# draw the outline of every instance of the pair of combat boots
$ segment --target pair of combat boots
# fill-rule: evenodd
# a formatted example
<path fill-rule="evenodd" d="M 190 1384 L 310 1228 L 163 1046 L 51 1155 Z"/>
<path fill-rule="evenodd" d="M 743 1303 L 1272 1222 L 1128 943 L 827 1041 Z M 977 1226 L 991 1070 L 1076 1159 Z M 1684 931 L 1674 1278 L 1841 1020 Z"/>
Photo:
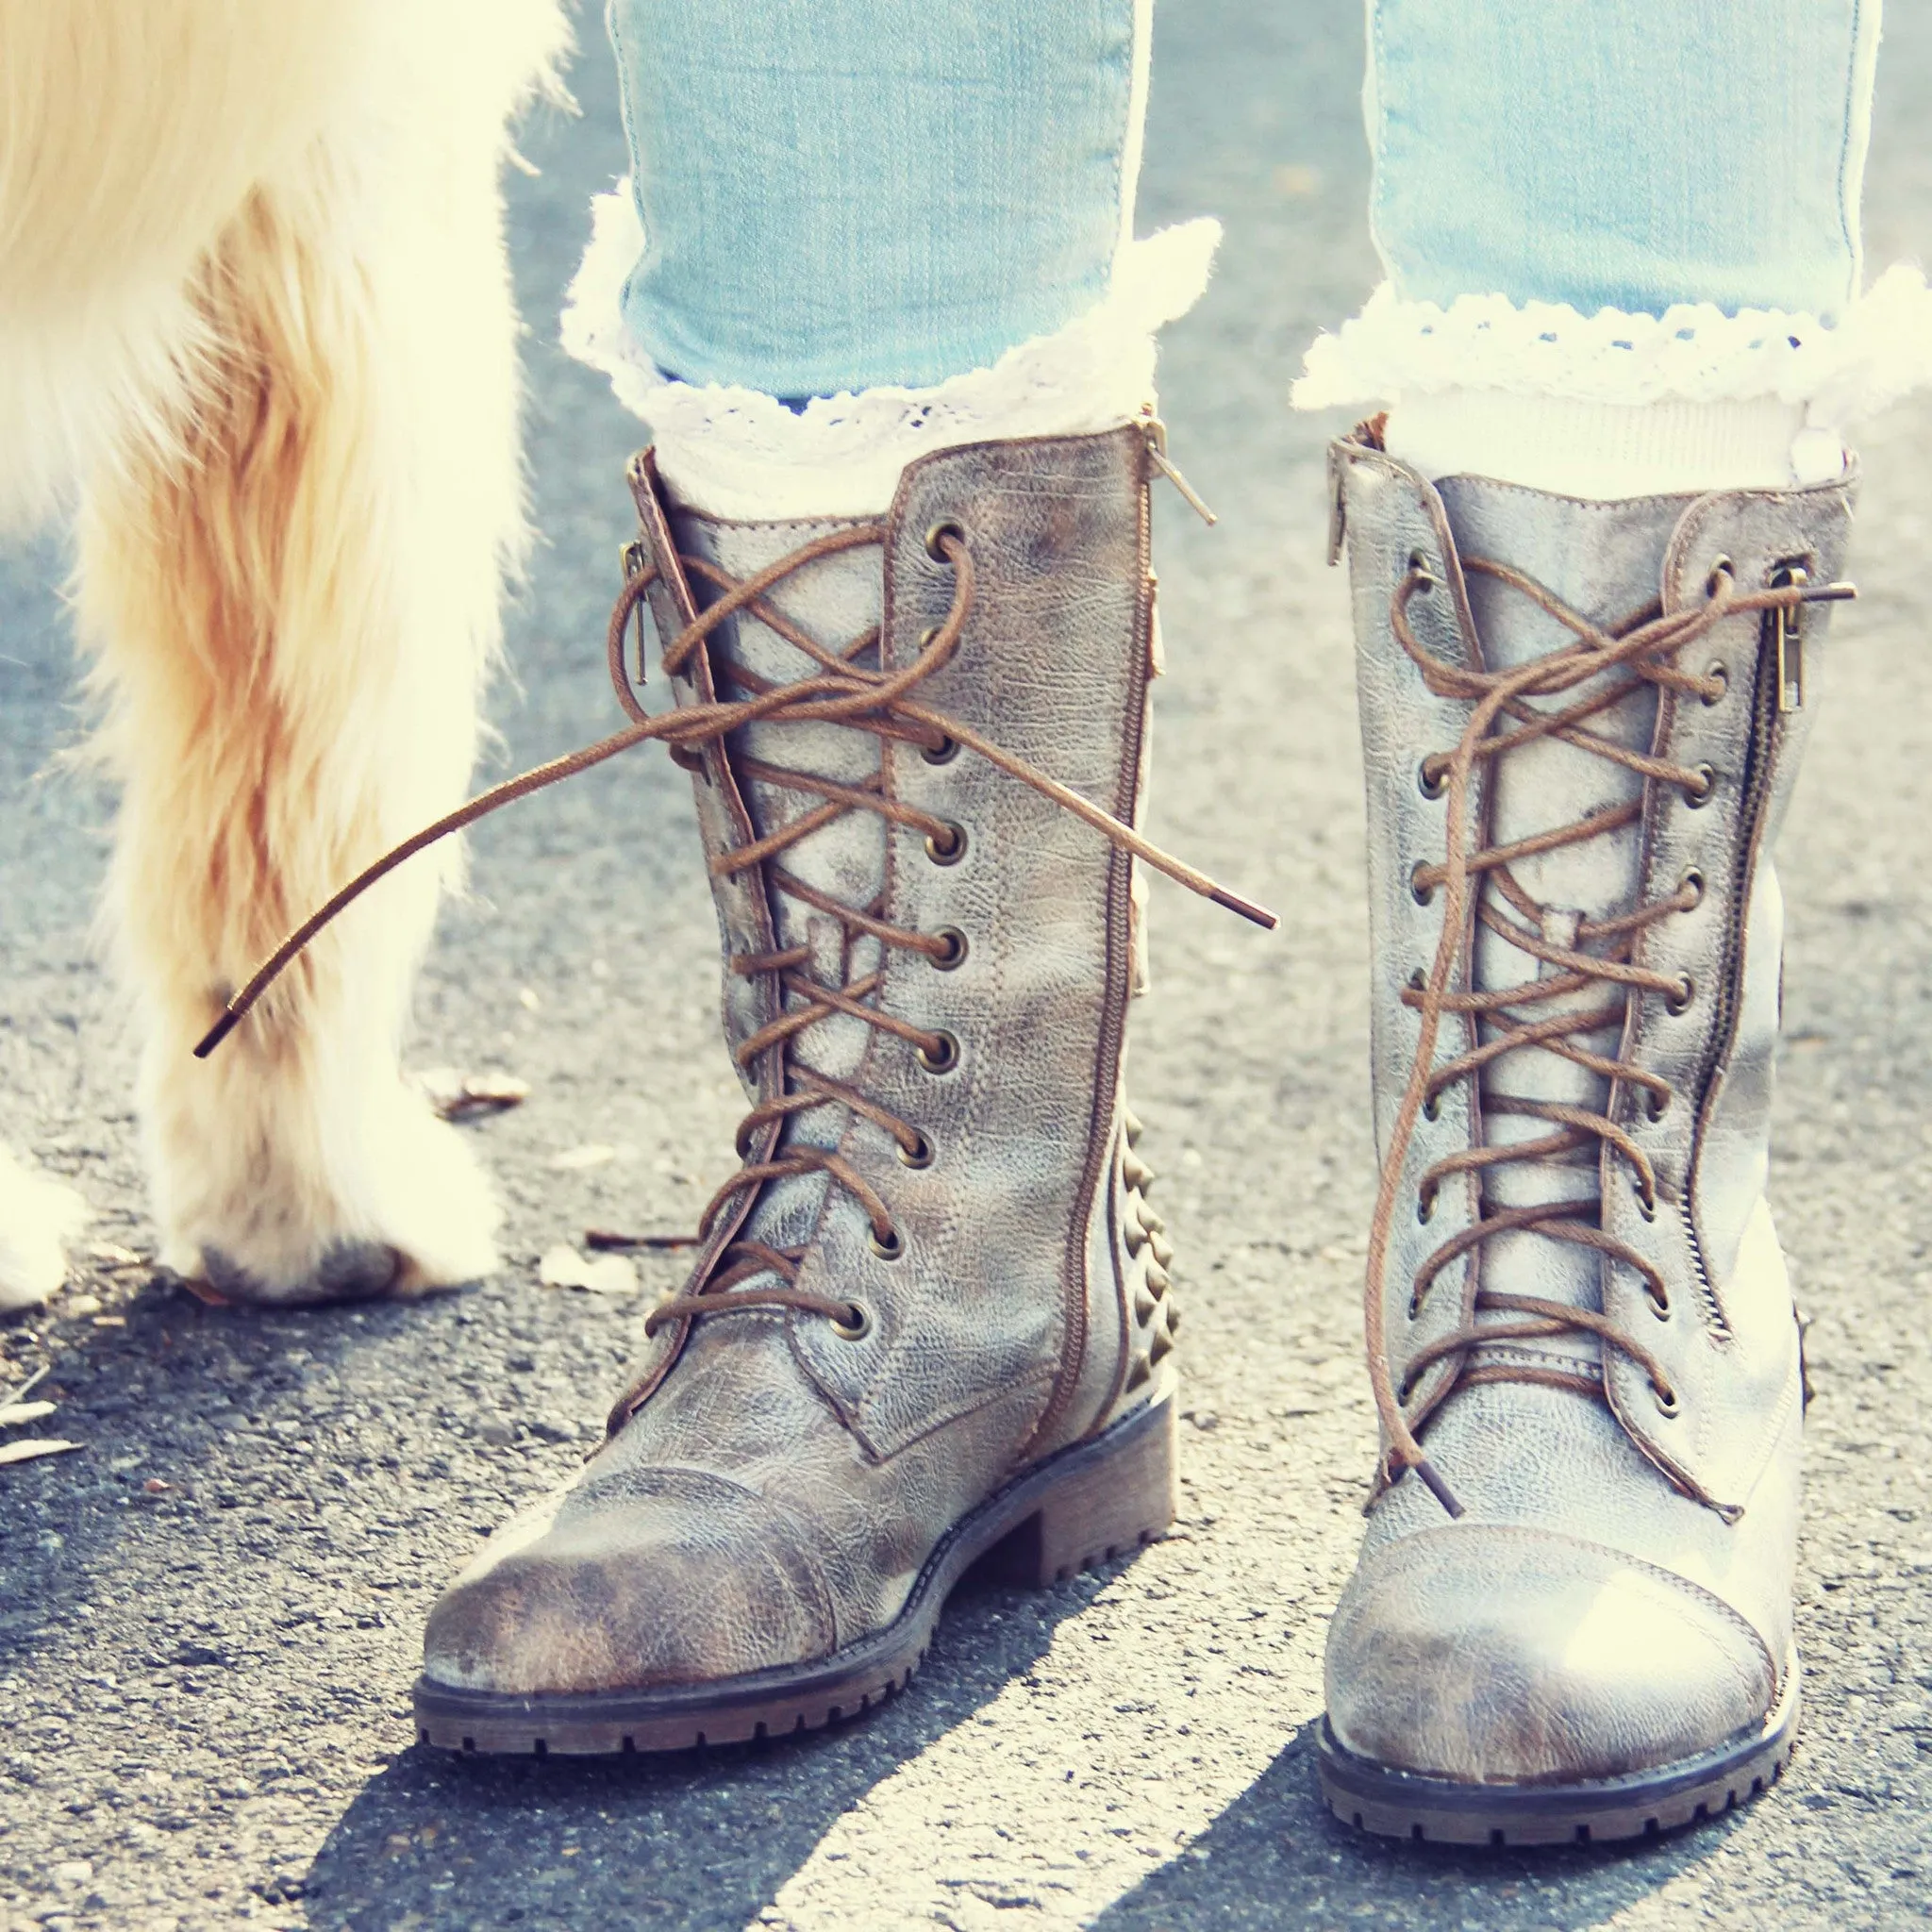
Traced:
<path fill-rule="evenodd" d="M 1175 1299 L 1123 1086 L 1124 1024 L 1136 974 L 1136 857 L 1185 874 L 1138 837 L 1154 638 L 1148 520 L 1158 426 L 1135 422 L 1107 433 L 948 448 L 909 465 L 885 518 L 760 523 L 715 519 L 673 502 L 646 456 L 632 467 L 641 530 L 612 634 L 612 667 L 631 712 L 627 623 L 648 608 L 678 708 L 645 726 L 691 768 L 724 946 L 725 1029 L 751 1104 L 689 1285 L 652 1314 L 641 1370 L 575 1482 L 499 1533 L 434 1608 L 415 1706 L 427 1741 L 475 1752 L 641 1752 L 788 1733 L 859 1713 L 909 1682 L 954 1582 L 983 1557 L 1042 1586 L 1161 1535 L 1174 1510 Z M 1799 1695 L 1790 1613 L 1803 1387 L 1798 1324 L 1763 1193 L 1780 969 L 1780 897 L 1770 857 L 1810 713 L 1804 695 L 1850 521 L 1850 484 L 1591 504 L 1468 476 L 1430 484 L 1385 453 L 1371 424 L 1333 449 L 1335 538 L 1351 560 L 1370 828 L 1375 1130 L 1384 1165 L 1368 1255 L 1367 1335 L 1383 1449 L 1360 1558 L 1330 1629 L 1321 1778 L 1336 1812 L 1374 1831 L 1478 1843 L 1628 1837 L 1729 1808 L 1775 1779 L 1790 1753 Z"/>

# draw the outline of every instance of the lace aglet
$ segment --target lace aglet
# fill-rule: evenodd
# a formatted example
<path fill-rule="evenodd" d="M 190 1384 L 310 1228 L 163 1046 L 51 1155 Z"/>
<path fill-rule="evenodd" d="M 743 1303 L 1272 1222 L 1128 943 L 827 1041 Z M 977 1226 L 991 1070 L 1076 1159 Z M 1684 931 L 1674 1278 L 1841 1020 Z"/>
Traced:
<path fill-rule="evenodd" d="M 1267 908 L 1218 887 L 1210 887 L 1208 895 L 1212 902 L 1238 914 L 1265 930 L 1273 931 L 1277 928 L 1279 922 L 1278 916 Z"/>
<path fill-rule="evenodd" d="M 225 1011 L 214 1024 L 192 1049 L 193 1058 L 206 1060 L 218 1048 L 243 1016 L 246 1009 L 232 1006 Z"/>
<path fill-rule="evenodd" d="M 1409 1464 L 1410 1468 L 1453 1520 L 1459 1520 L 1465 1512 L 1456 1494 L 1425 1457 Z"/>
<path fill-rule="evenodd" d="M 696 1235 L 634 1234 L 615 1230 L 591 1229 L 585 1234 L 584 1246 L 591 1251 L 603 1253 L 633 1251 L 664 1252 L 691 1248 L 700 1244 Z"/>

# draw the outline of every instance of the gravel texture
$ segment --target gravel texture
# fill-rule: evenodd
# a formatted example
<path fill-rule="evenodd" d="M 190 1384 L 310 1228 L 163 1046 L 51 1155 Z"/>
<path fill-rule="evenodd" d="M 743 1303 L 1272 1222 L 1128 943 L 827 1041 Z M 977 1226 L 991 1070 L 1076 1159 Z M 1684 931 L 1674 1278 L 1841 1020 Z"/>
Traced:
<path fill-rule="evenodd" d="M 522 1075 L 528 1104 L 473 1127 L 510 1205 L 510 1267 L 474 1291 L 426 1306 L 274 1316 L 211 1310 L 149 1279 L 138 1184 L 122 1008 L 88 949 L 108 801 L 48 759 L 79 734 L 55 540 L 0 553 L 0 1131 L 89 1193 L 97 1255 L 47 1314 L 0 1322 L 0 1391 L 48 1361 L 49 1429 L 85 1447 L 0 1474 L 0 1927 L 584 1926 L 1318 1927 L 1855 1926 L 1920 1923 L 1932 1906 L 1932 1504 L 1927 1476 L 1932 883 L 1917 861 L 1932 797 L 1932 662 L 1923 645 L 1932 406 L 1919 401 L 1872 425 L 1856 569 L 1866 597 L 1840 617 L 1831 687 L 1785 852 L 1791 925 L 1775 1184 L 1782 1228 L 1813 1324 L 1810 1507 L 1800 1608 L 1809 1716 L 1795 1770 L 1773 1798 L 1727 1823 L 1632 1852 L 1475 1857 L 1357 1840 L 1320 1812 L 1311 1763 L 1323 1620 L 1349 1566 L 1374 1438 L 1358 1348 L 1358 1285 L 1374 1174 L 1365 1119 L 1365 951 L 1358 773 L 1341 584 L 1322 567 L 1321 448 L 1336 421 L 1292 419 L 1284 401 L 1301 344 L 1371 285 L 1354 7 L 1163 0 L 1142 225 L 1210 209 L 1228 223 L 1222 272 L 1197 313 L 1172 330 L 1164 381 L 1175 457 L 1224 520 L 1211 533 L 1163 494 L 1160 551 L 1171 676 L 1160 691 L 1156 837 L 1287 914 L 1273 939 L 1158 887 L 1154 991 L 1138 1008 L 1133 1079 L 1189 1305 L 1183 1521 L 1141 1560 L 1042 1596 L 985 1592 L 958 1603 L 915 1692 L 871 1721 L 800 1742 L 641 1764 L 451 1763 L 412 1745 L 407 1703 L 424 1614 L 441 1582 L 511 1506 L 572 1468 L 619 1382 L 642 1302 L 539 1286 L 538 1257 L 591 1225 L 679 1229 L 727 1169 L 738 1096 L 714 1031 L 715 963 L 684 778 L 653 751 L 494 820 L 476 836 L 474 898 L 447 913 L 423 991 L 415 1063 Z M 589 193 L 623 166 L 608 63 L 591 30 L 575 78 L 585 117 L 528 130 L 541 178 L 512 180 L 541 552 L 495 705 L 503 771 L 608 728 L 601 634 L 626 519 L 620 467 L 636 429 L 551 343 Z M 1894 8 L 1869 190 L 1874 265 L 1932 233 L 1932 11 Z M 641 1263 L 645 1295 L 674 1285 L 675 1259 Z"/>

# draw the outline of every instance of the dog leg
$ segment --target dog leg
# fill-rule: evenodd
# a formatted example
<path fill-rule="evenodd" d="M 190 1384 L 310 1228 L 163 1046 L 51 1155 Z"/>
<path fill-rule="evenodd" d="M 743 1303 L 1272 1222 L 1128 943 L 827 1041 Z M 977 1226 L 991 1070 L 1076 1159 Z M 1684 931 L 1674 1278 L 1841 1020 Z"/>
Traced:
<path fill-rule="evenodd" d="M 197 1062 L 190 1049 L 248 971 L 296 922 L 371 858 L 460 799 L 473 766 L 480 684 L 496 646 L 498 590 L 522 537 L 514 346 L 495 174 L 502 120 L 406 98 L 325 136 L 288 177 L 254 191 L 197 271 L 192 293 L 211 347 L 173 454 L 134 455 L 94 475 L 82 504 L 79 616 L 108 704 L 103 750 L 125 788 L 108 911 L 145 1029 L 139 1099 L 166 1264 L 236 1299 L 296 1303 L 457 1285 L 491 1270 L 497 1208 L 469 1149 L 398 1076 L 410 985 L 457 858 L 416 858 L 328 930 L 219 1053 Z"/>

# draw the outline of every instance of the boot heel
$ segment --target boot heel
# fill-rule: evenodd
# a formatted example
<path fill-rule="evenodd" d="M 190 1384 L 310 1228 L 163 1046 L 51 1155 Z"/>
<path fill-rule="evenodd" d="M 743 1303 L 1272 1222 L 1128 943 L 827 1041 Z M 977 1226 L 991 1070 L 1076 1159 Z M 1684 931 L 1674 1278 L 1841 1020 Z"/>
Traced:
<path fill-rule="evenodd" d="M 1174 1520 L 1177 1506 L 1176 1442 L 1174 1403 L 1167 1401 L 1120 1425 L 1117 1441 L 1104 1436 L 1068 1454 L 1063 1474 L 1041 1498 L 1037 1508 L 987 1553 L 977 1569 L 988 1581 L 1024 1588 L 1046 1588 L 1106 1561 L 1129 1555 L 1163 1535 Z"/>

